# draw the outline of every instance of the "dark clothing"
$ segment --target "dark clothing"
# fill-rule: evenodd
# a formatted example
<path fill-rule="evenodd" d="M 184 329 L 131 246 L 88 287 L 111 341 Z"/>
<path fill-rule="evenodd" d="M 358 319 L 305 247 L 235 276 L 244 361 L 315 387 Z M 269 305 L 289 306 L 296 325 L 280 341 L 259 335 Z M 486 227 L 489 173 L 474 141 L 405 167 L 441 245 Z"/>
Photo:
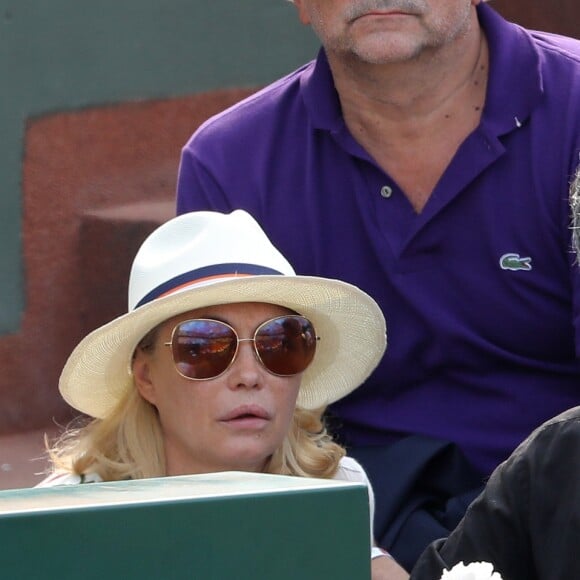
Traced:
<path fill-rule="evenodd" d="M 580 407 L 576 407 L 560 415 L 539 428 L 502 464 L 493 473 L 483 492 L 470 506 L 463 520 L 447 540 L 440 540 L 430 545 L 420 558 L 411 575 L 411 580 L 439 580 L 443 569 L 450 568 L 458 562 L 489 561 L 505 580 L 571 580 L 580 578 Z"/>
<path fill-rule="evenodd" d="M 362 464 L 376 489 L 380 490 L 375 499 L 374 533 L 377 544 L 386 549 L 405 569 L 410 570 L 425 547 L 431 542 L 450 533 L 462 518 L 468 505 L 483 489 L 483 478 L 471 467 L 455 444 L 423 436 L 412 436 L 386 447 L 353 447 L 348 452 Z"/>

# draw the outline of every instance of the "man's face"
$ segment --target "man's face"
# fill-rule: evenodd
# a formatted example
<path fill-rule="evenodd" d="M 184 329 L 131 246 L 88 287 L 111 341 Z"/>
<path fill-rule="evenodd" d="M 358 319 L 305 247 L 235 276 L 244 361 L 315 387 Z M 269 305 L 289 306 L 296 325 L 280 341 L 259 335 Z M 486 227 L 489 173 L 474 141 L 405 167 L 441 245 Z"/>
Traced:
<path fill-rule="evenodd" d="M 383 64 L 408 61 L 416 58 L 426 52 L 434 52 L 464 35 L 475 21 L 474 7 L 481 0 L 295 0 L 300 19 L 305 24 L 310 24 L 328 53 L 332 53 L 339 58 L 353 58 L 372 64 Z"/>

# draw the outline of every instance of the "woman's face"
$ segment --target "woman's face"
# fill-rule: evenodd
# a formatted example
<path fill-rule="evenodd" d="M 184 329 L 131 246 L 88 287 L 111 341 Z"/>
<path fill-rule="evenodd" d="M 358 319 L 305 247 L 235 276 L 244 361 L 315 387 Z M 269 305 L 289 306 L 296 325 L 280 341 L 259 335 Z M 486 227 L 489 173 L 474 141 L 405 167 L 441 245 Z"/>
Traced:
<path fill-rule="evenodd" d="M 172 357 L 172 349 L 164 344 L 170 341 L 173 328 L 181 322 L 193 318 L 205 318 L 223 321 L 235 329 L 240 339 L 252 337 L 256 328 L 266 320 L 293 312 L 283 307 L 262 303 L 240 303 L 202 308 L 174 317 L 161 325 L 155 339 L 154 349 L 146 352 L 138 349 L 133 365 L 136 386 L 143 397 L 157 408 L 164 439 L 167 475 L 176 475 L 235 470 L 261 472 L 269 458 L 282 443 L 290 427 L 301 380 L 301 374 L 288 377 L 276 376 L 267 371 L 257 359 L 252 342 L 240 342 L 235 360 L 225 373 L 216 378 L 200 381 L 186 379 L 177 372 Z"/>

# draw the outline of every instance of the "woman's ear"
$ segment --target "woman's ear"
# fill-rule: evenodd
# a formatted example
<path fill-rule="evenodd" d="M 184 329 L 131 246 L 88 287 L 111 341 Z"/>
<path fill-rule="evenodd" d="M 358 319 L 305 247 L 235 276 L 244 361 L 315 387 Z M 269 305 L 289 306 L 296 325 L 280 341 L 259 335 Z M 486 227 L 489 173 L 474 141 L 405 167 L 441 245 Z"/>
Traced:
<path fill-rule="evenodd" d="M 143 398 L 151 404 L 155 406 L 156 397 L 155 388 L 151 378 L 150 356 L 139 349 L 137 349 L 132 365 L 132 369 L 135 385 Z"/>

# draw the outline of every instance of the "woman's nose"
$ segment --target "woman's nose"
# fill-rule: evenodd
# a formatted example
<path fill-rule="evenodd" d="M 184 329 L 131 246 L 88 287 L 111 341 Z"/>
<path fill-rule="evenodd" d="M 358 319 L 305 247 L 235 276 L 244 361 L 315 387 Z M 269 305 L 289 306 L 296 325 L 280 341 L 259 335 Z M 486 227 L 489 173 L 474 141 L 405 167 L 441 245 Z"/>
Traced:
<path fill-rule="evenodd" d="M 231 369 L 232 386 L 236 388 L 242 387 L 251 388 L 258 388 L 261 384 L 261 374 L 263 368 L 256 355 L 254 347 L 254 343 L 252 339 L 241 339 L 239 342 L 237 355 Z"/>

